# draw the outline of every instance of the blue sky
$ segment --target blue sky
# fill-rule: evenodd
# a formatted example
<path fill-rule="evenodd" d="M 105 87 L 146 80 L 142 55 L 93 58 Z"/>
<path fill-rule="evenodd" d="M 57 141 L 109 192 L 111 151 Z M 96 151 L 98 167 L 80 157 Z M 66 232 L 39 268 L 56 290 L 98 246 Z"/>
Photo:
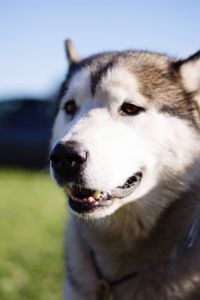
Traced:
<path fill-rule="evenodd" d="M 125 0 L 121 1 L 107 0 L 96 1 L 82 0 L 67 1 L 61 0 L 54 1 L 48 0 L 11 0 L 0 0 L 0 34 L 1 38 L 0 45 L 0 98 L 7 96 L 33 95 L 44 96 L 54 91 L 66 72 L 67 64 L 63 48 L 63 40 L 69 37 L 73 40 L 80 54 L 84 56 L 104 50 L 147 49 L 166 53 L 180 57 L 188 55 L 200 49 L 200 0 L 194 0 L 135 0 Z"/>

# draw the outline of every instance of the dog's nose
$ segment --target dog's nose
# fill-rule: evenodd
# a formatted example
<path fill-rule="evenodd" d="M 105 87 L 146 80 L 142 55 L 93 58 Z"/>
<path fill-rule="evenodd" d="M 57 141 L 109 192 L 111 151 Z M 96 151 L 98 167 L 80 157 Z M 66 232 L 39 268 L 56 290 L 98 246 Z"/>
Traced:
<path fill-rule="evenodd" d="M 66 181 L 75 180 L 80 174 L 87 160 L 88 156 L 88 151 L 83 148 L 83 146 L 78 143 L 74 141 L 70 141 L 66 142 L 60 142 L 55 146 L 50 155 L 50 160 L 53 168 L 59 177 L 60 177 Z"/>

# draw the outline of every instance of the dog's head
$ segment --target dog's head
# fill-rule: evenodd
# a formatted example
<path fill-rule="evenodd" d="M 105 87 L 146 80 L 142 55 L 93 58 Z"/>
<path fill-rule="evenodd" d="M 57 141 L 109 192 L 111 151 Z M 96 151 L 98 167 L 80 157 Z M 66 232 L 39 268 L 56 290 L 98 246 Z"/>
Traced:
<path fill-rule="evenodd" d="M 199 153 L 198 131 L 199 123 L 200 59 L 200 52 L 184 60 L 175 60 L 166 56 L 148 52 L 137 51 L 113 52 L 98 54 L 85 59 L 80 59 L 70 41 L 67 41 L 67 54 L 70 66 L 67 77 L 61 88 L 59 110 L 55 121 L 51 146 L 51 173 L 58 184 L 62 186 L 69 196 L 69 206 L 73 212 L 83 217 L 100 218 L 112 213 L 122 206 L 133 201 L 138 200 L 158 187 L 158 183 L 163 182 L 169 185 L 177 179 L 184 185 L 184 178 L 186 171 L 194 162 Z"/>

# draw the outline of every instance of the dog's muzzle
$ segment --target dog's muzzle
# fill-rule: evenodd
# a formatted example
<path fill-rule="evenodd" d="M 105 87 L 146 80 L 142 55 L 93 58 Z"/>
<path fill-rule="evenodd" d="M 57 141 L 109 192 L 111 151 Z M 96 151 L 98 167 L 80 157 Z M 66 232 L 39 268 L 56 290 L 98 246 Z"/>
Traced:
<path fill-rule="evenodd" d="M 142 178 L 142 173 L 137 171 L 133 176 L 129 177 L 123 185 L 115 188 L 110 191 L 106 192 L 97 191 L 85 188 L 78 185 L 68 186 L 64 187 L 65 191 L 69 197 L 69 204 L 72 209 L 78 213 L 82 213 L 87 214 L 102 208 L 105 208 L 112 205 L 115 199 L 125 198 L 132 194 L 139 184 Z"/>
<path fill-rule="evenodd" d="M 92 190 L 84 185 L 83 175 L 87 164 L 89 153 L 82 145 L 74 141 L 69 141 L 67 142 L 59 142 L 54 148 L 50 155 L 51 167 L 53 168 L 54 176 L 58 184 L 62 186 L 67 194 L 69 198 L 69 204 L 72 209 L 78 213 L 90 213 L 95 210 L 107 207 L 113 204 L 114 199 L 125 198 L 132 194 L 139 184 L 142 178 L 142 172 L 137 172 L 125 180 L 124 184 L 108 191 L 102 191 Z"/>

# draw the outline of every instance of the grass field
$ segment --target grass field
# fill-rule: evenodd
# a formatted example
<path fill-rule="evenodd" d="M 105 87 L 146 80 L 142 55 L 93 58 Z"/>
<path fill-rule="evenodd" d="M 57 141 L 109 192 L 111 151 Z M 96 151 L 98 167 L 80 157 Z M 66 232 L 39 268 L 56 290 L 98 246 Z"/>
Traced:
<path fill-rule="evenodd" d="M 64 226 L 66 216 L 65 199 L 61 192 L 51 180 L 47 172 L 31 172 L 20 170 L 8 170 L 4 169 L 0 171 L 0 300 L 56 300 L 61 299 L 63 274 L 62 253 L 63 250 L 62 245 Z"/>

